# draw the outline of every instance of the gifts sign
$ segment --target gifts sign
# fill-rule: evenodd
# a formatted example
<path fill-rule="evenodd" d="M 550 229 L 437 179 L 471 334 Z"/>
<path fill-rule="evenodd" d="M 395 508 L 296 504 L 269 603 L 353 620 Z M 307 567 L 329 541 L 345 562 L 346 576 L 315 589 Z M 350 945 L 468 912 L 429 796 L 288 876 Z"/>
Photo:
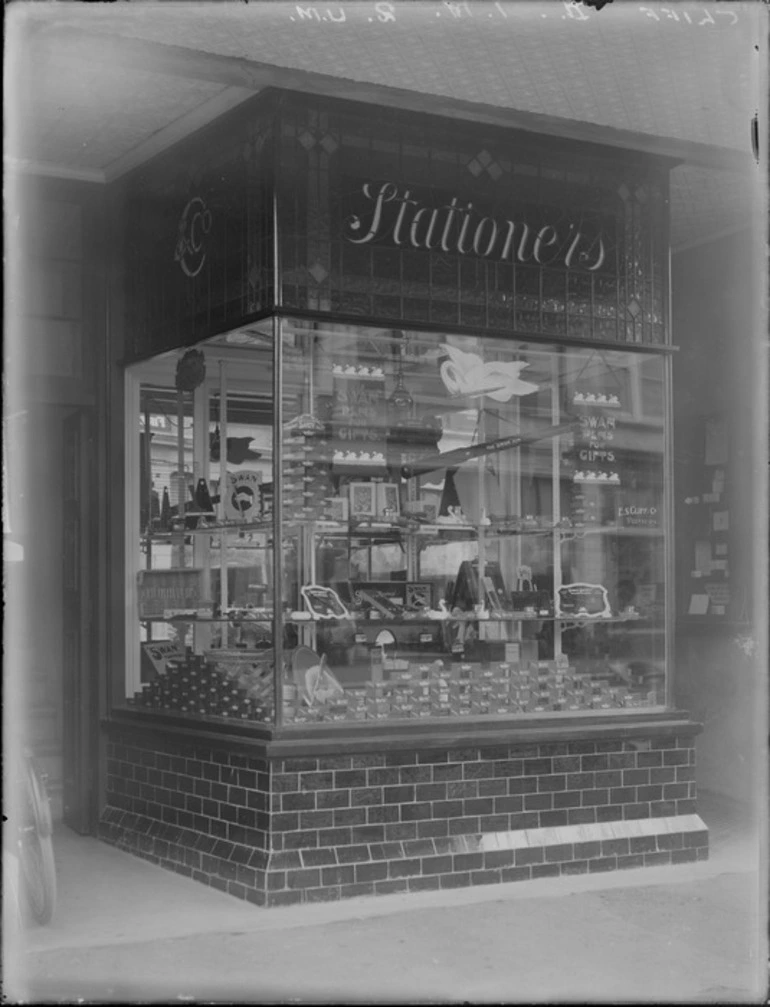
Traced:
<path fill-rule="evenodd" d="M 340 452 L 352 463 L 358 462 L 362 464 L 376 452 L 385 453 L 387 429 L 384 425 L 386 413 L 385 398 L 385 380 L 383 372 L 369 374 L 370 368 L 351 366 L 342 373 L 334 373 L 332 412 L 331 416 L 334 447 L 336 451 Z"/>

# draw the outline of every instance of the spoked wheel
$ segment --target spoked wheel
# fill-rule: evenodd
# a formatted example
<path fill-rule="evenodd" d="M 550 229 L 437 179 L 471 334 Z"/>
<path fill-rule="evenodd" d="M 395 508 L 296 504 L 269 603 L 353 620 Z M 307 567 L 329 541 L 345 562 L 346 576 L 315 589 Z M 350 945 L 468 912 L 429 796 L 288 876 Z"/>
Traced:
<path fill-rule="evenodd" d="M 52 918 L 56 901 L 56 876 L 52 836 L 41 836 L 32 829 L 21 839 L 20 859 L 22 910 L 26 918 L 30 918 L 40 925 L 47 924 Z"/>
<path fill-rule="evenodd" d="M 27 787 L 22 799 L 23 822 L 19 835 L 19 860 L 22 909 L 25 916 L 40 924 L 47 924 L 52 918 L 56 901 L 56 872 L 55 868 L 50 807 L 44 785 L 33 764 L 29 762 L 26 777 Z"/>

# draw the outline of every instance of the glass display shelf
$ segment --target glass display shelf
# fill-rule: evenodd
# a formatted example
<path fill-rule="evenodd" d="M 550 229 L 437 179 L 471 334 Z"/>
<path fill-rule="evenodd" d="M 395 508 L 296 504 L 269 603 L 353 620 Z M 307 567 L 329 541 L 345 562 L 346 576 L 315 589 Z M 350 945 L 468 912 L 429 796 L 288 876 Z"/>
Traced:
<path fill-rule="evenodd" d="M 386 535 L 397 536 L 401 534 L 433 538 L 445 534 L 476 536 L 481 532 L 487 535 L 530 535 L 559 533 L 563 537 L 582 537 L 586 535 L 603 535 L 664 537 L 663 528 L 633 527 L 614 525 L 576 525 L 565 521 L 554 523 L 517 523 L 517 519 L 493 521 L 486 523 L 435 522 L 429 523 L 403 518 L 397 523 L 387 523 L 374 520 L 370 521 L 340 522 L 322 520 L 292 521 L 284 526 L 285 533 L 305 528 L 310 528 L 327 537 L 380 537 Z"/>
<path fill-rule="evenodd" d="M 182 527 L 170 529 L 157 529 L 145 530 L 141 533 L 141 537 L 144 541 L 148 539 L 160 542 L 173 540 L 182 536 L 207 534 L 216 535 L 227 532 L 235 532 L 240 534 L 246 532 L 254 532 L 271 533 L 273 529 L 273 522 L 263 520 L 250 522 L 219 522 L 215 524 L 200 525 L 195 527 Z M 201 515 L 187 515 L 191 518 Z"/>
<path fill-rule="evenodd" d="M 454 615 L 450 613 L 442 616 L 407 616 L 388 619 L 372 619 L 352 613 L 348 616 L 319 618 L 309 615 L 302 618 L 295 616 L 284 616 L 284 623 L 303 625 L 314 625 L 333 624 L 339 622 L 354 622 L 375 627 L 386 628 L 390 625 L 408 625 L 416 623 L 436 624 L 464 622 L 492 622 L 496 623 L 513 622 L 540 622 L 547 621 L 577 623 L 584 625 L 652 621 L 652 617 L 637 615 L 588 616 L 550 614 L 546 615 L 526 613 L 506 613 L 502 615 L 491 615 L 487 617 L 471 612 Z"/>

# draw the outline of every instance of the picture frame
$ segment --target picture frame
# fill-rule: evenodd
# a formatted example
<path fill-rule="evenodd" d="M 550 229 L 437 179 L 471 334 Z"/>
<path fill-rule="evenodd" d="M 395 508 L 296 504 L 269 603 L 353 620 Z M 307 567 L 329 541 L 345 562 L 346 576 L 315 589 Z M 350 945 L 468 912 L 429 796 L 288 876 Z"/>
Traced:
<path fill-rule="evenodd" d="M 377 516 L 394 520 L 400 516 L 400 510 L 399 487 L 396 483 L 378 483 L 376 486 L 376 508 Z"/>
<path fill-rule="evenodd" d="M 432 609 L 432 584 L 429 582 L 406 582 L 405 589 L 405 609 L 408 611 L 422 611 Z"/>
<path fill-rule="evenodd" d="M 351 519 L 377 516 L 377 500 L 376 491 L 377 483 L 351 482 L 348 488 L 349 510 Z"/>

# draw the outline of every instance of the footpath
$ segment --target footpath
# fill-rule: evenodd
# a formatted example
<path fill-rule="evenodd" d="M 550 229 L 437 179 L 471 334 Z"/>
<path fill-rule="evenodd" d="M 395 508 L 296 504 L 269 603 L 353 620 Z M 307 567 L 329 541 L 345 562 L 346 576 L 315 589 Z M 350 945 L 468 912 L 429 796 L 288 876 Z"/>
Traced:
<path fill-rule="evenodd" d="M 709 862 L 440 892 L 417 893 L 263 910 L 62 828 L 55 835 L 60 897 L 52 924 L 4 939 L 4 1002 L 71 1002 L 417 1003 L 646 1003 L 767 1003 L 767 879 L 758 827 L 703 802 L 702 814 L 712 830 L 712 855 Z"/>

